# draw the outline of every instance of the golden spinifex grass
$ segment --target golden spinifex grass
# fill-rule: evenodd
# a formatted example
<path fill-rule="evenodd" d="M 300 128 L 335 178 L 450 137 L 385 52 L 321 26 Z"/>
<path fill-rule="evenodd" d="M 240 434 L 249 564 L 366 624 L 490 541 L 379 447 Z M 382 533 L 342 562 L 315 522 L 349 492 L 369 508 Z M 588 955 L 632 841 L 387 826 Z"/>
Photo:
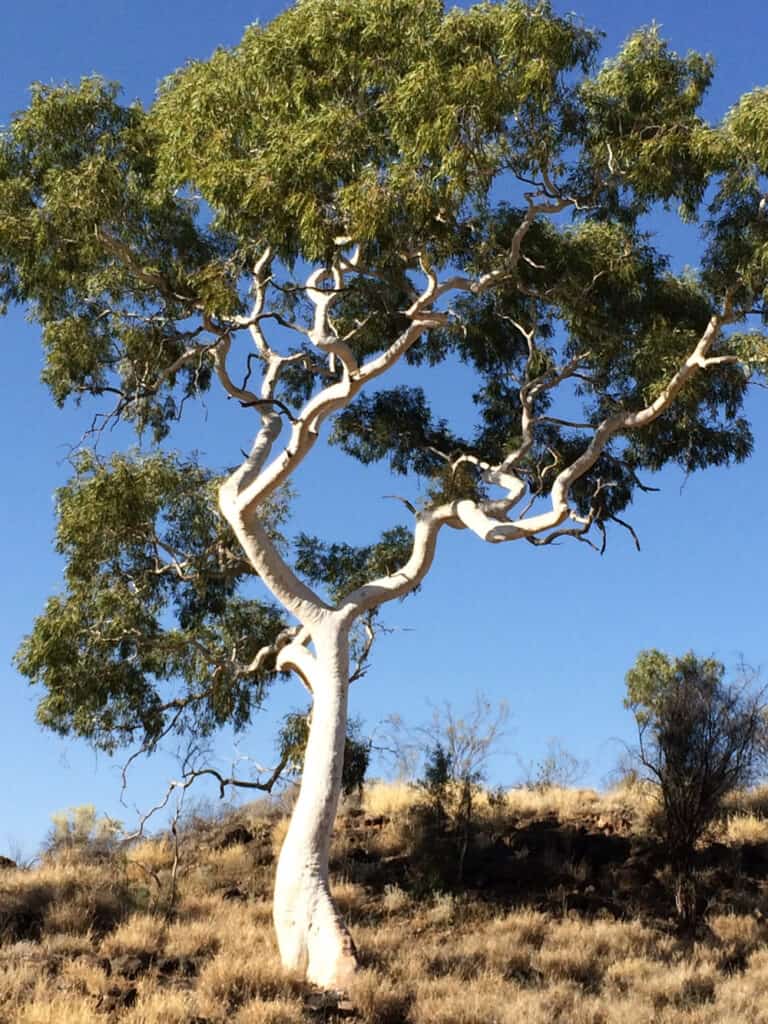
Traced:
<path fill-rule="evenodd" d="M 765 994 L 768 978 L 768 887 L 765 879 L 726 877 L 721 866 L 719 902 L 713 899 L 697 936 L 680 937 L 661 911 L 631 892 L 622 907 L 584 912 L 568 905 L 574 892 L 584 894 L 602 876 L 551 851 L 552 890 L 511 893 L 470 877 L 467 886 L 432 890 L 412 873 L 406 841 L 413 836 L 413 793 L 400 788 L 389 796 L 381 785 L 372 789 L 372 807 L 349 808 L 336 824 L 334 895 L 367 954 L 344 999 L 318 992 L 282 970 L 270 925 L 269 825 L 279 828 L 279 818 L 257 822 L 263 841 L 230 842 L 232 819 L 187 830 L 182 837 L 177 902 L 170 906 L 161 888 L 169 882 L 174 851 L 164 838 L 145 842 L 109 859 L 93 860 L 88 850 L 44 858 L 38 868 L 0 873 L 0 1020 L 5 1024 L 224 1024 L 294 1024 L 345 1019 L 366 1024 L 514 1024 L 768 1024 Z M 492 827 L 498 836 L 525 833 L 531 822 L 598 835 L 631 819 L 630 840 L 644 843 L 647 795 L 627 791 L 600 796 L 555 791 L 532 794 L 513 793 L 501 808 L 480 803 L 479 846 Z M 732 854 L 759 832 L 761 805 L 746 796 L 729 807 L 718 837 L 734 844 Z M 254 829 L 256 810 L 238 810 L 237 822 Z M 157 882 L 135 867 L 139 859 Z M 522 869 L 527 855 L 517 852 Z"/>

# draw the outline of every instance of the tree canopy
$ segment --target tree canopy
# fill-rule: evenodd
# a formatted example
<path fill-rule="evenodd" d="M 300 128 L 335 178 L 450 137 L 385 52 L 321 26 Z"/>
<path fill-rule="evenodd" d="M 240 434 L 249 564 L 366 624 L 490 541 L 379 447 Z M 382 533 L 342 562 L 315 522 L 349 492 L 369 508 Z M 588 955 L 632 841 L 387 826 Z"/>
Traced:
<path fill-rule="evenodd" d="M 279 491 L 330 420 L 329 441 L 362 464 L 385 460 L 395 473 L 428 481 L 427 498 L 408 500 L 420 524 L 430 517 L 493 542 L 523 538 L 540 545 L 567 534 L 604 544 L 606 527 L 622 518 L 645 472 L 675 462 L 688 471 L 745 459 L 754 441 L 742 408 L 750 377 L 765 366 L 768 316 L 768 88 L 742 96 L 719 124 L 707 124 L 698 111 L 714 70 L 710 57 L 673 53 L 655 26 L 634 33 L 613 59 L 598 63 L 599 35 L 545 4 L 513 0 L 450 10 L 439 0 L 301 0 L 267 25 L 249 25 L 239 45 L 186 65 L 165 79 L 152 106 L 122 102 L 118 86 L 91 76 L 76 84 L 33 86 L 31 102 L 0 136 L 0 302 L 25 304 L 43 333 L 46 381 L 56 403 L 96 396 L 106 418 L 132 422 L 144 448 L 108 459 L 84 454 L 59 498 L 59 547 L 67 563 L 65 591 L 50 601 L 18 656 L 22 671 L 48 690 L 39 709 L 42 722 L 111 747 L 139 731 L 151 744 L 173 722 L 206 730 L 226 720 L 245 725 L 275 670 L 296 610 L 287 600 L 368 611 L 417 587 L 428 565 L 401 573 L 416 557 L 411 524 L 397 524 L 363 549 L 304 533 L 293 548 L 277 536 L 284 504 Z M 152 447 L 169 436 L 186 405 L 216 384 L 242 410 L 231 448 L 236 462 L 244 433 L 257 438 L 235 477 L 241 508 L 270 509 L 253 545 L 218 515 L 211 500 L 221 471 Z M 475 406 L 470 430 L 433 413 L 428 389 L 380 380 L 397 362 L 424 367 L 450 362 Z M 649 217 L 662 207 L 703 228 L 699 266 L 677 273 L 649 229 Z M 253 596 L 258 575 L 272 594 Z M 273 451 L 286 424 L 290 440 Z"/>

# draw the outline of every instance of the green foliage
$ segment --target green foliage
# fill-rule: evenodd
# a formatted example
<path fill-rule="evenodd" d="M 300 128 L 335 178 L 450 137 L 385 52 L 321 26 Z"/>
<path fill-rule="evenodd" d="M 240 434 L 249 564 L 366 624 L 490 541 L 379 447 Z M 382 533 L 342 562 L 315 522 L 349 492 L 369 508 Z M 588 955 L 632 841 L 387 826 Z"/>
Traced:
<path fill-rule="evenodd" d="M 42 327 L 46 361 L 43 377 L 58 404 L 84 392 L 101 393 L 115 373 L 121 378 L 122 390 L 136 399 L 125 410 L 141 430 L 150 427 L 157 438 L 164 435 L 181 399 L 209 386 L 209 368 L 190 364 L 155 388 L 149 383 L 182 353 L 188 333 L 181 323 L 202 300 L 212 308 L 238 309 L 237 296 L 220 272 L 217 286 L 214 271 L 224 257 L 224 245 L 196 223 L 197 203 L 156 186 L 156 137 L 139 105 L 120 106 L 117 86 L 87 77 L 77 86 L 33 86 L 31 106 L 16 117 L 0 139 L 0 302 L 25 302 Z M 119 253 L 131 253 L 126 263 L 115 257 Z"/>
<path fill-rule="evenodd" d="M 412 253 L 422 251 L 438 268 L 450 265 L 480 273 L 503 268 L 524 213 L 508 175 L 539 182 L 543 171 L 579 203 L 573 219 L 533 225 L 507 287 L 459 300 L 450 326 L 427 333 L 408 358 L 433 364 L 456 357 L 474 372 L 476 430 L 465 438 L 434 413 L 424 392 L 403 386 L 360 398 L 337 419 L 333 440 L 363 463 L 386 458 L 395 470 L 431 477 L 434 499 L 481 496 L 477 472 L 446 473 L 444 456 L 457 449 L 492 460 L 520 434 L 518 383 L 588 345 L 580 388 L 587 423 L 621 406 L 635 409 L 659 391 L 736 276 L 742 299 L 763 301 L 768 274 L 768 217 L 759 217 L 768 151 L 765 89 L 744 96 L 719 127 L 705 124 L 697 110 L 714 72 L 710 57 L 674 54 L 655 26 L 633 34 L 614 58 L 593 70 L 598 37 L 544 4 L 512 0 L 447 11 L 440 0 L 301 0 L 267 25 L 251 24 L 238 46 L 185 66 L 166 80 L 152 109 L 120 104 L 116 86 L 88 77 L 76 86 L 34 86 L 32 101 L 0 138 L 0 302 L 27 302 L 44 330 L 47 381 L 57 402 L 85 394 L 117 393 L 116 414 L 160 439 L 170 430 L 185 401 L 210 387 L 210 349 L 196 341 L 204 323 L 222 325 L 246 307 L 247 268 L 266 244 L 275 252 L 273 309 L 305 326 L 311 310 L 288 270 L 295 261 L 326 259 L 351 238 L 360 242 L 369 273 L 352 279 L 334 314 L 359 358 L 378 352 L 403 330 L 414 289 Z M 612 476 L 630 467 L 606 500 L 605 519 L 631 500 L 633 472 L 675 461 L 689 469 L 746 457 L 752 443 L 747 423 L 737 415 L 746 379 L 736 371 L 709 375 L 638 442 L 616 440 Z M 657 202 L 680 202 L 685 217 L 697 218 L 705 188 L 716 184 L 703 276 L 673 276 L 637 220 Z M 551 452 L 564 457 L 581 435 L 542 424 L 524 471 L 535 490 L 546 493 Z M 304 363 L 287 369 L 277 392 L 293 407 L 315 392 L 320 378 Z M 515 324 L 535 317 L 539 349 L 531 361 Z M 580 506 L 593 493 L 604 464 L 582 480 Z M 765 366 L 763 341 L 749 367 Z M 502 179 L 513 199 L 495 200 Z M 544 413 L 550 399 L 542 392 L 536 406 Z"/>
<path fill-rule="evenodd" d="M 369 765 L 372 745 L 370 740 L 362 736 L 362 722 L 358 719 L 353 718 L 348 721 L 344 749 L 341 786 L 343 795 L 361 794 Z M 311 711 L 307 712 L 291 712 L 285 716 L 278 736 L 278 745 L 281 759 L 285 760 L 287 769 L 291 774 L 299 775 L 303 768 L 305 751 L 309 735 Z"/>
<path fill-rule="evenodd" d="M 217 52 L 210 61 L 190 64 L 167 80 L 152 116 L 164 140 L 159 152 L 162 179 L 176 186 L 193 181 L 218 213 L 219 223 L 235 234 L 273 245 L 282 257 L 323 258 L 338 235 L 349 235 L 395 252 L 427 234 L 451 248 L 450 231 L 441 231 L 437 216 L 456 218 L 465 203 L 483 199 L 509 155 L 508 119 L 517 115 L 522 126 L 515 133 L 515 162 L 530 167 L 544 131 L 556 140 L 564 133 L 557 121 L 563 100 L 562 75 L 576 66 L 587 67 L 595 47 L 594 37 L 567 20 L 555 17 L 546 3 L 532 7 L 520 0 L 446 13 L 440 0 L 338 0 L 302 0 L 266 26 L 252 25 L 234 50 Z"/>
<path fill-rule="evenodd" d="M 438 741 L 431 748 L 426 751 L 423 768 L 423 773 L 416 783 L 417 787 L 423 792 L 436 816 L 440 821 L 444 821 L 447 816 L 446 806 L 449 800 L 449 786 L 454 780 L 452 755 L 446 751 L 442 743 Z"/>
<path fill-rule="evenodd" d="M 588 159 L 609 162 L 620 174 L 620 189 L 632 189 L 634 201 L 640 209 L 653 200 L 679 200 L 687 211 L 694 211 L 702 200 L 718 140 L 696 112 L 712 78 L 714 66 L 711 58 L 692 52 L 683 58 L 672 52 L 655 25 L 631 35 L 617 57 L 606 62 L 594 79 L 585 82 L 581 90 L 586 124 Z"/>
<path fill-rule="evenodd" d="M 241 585 L 254 575 L 215 505 L 216 478 L 194 462 L 171 455 L 132 456 L 114 455 L 104 463 L 89 453 L 77 458 L 74 478 L 57 493 L 58 518 L 57 549 L 66 558 L 65 593 L 52 597 L 16 656 L 20 671 L 47 690 L 37 709 L 40 722 L 64 734 L 75 732 L 107 750 L 132 740 L 137 730 L 145 743 L 153 744 L 169 726 L 180 733 L 189 728 L 204 734 L 227 720 L 242 729 L 262 700 L 274 668 L 256 674 L 247 667 L 259 649 L 273 640 L 285 623 L 277 607 L 241 594 Z M 275 534 L 285 513 L 285 505 L 275 502 L 270 523 Z"/>
<path fill-rule="evenodd" d="M 638 761 L 645 775 L 659 786 L 661 803 L 657 826 L 676 870 L 690 874 L 694 847 L 716 814 L 724 797 L 736 788 L 750 784 L 766 765 L 768 726 L 763 690 L 756 690 L 751 679 L 744 678 L 734 683 L 726 683 L 724 665 L 711 658 L 699 658 L 692 652 L 675 659 L 657 650 L 644 650 L 626 676 L 627 694 L 625 705 L 634 713 L 639 735 Z"/>
<path fill-rule="evenodd" d="M 401 526 L 384 531 L 379 542 L 368 546 L 357 547 L 344 543 L 324 543 L 318 538 L 302 533 L 296 538 L 296 568 L 311 581 L 323 583 L 328 589 L 331 600 L 339 603 L 347 593 L 375 578 L 395 572 L 408 558 L 412 544 L 411 531 Z"/>
<path fill-rule="evenodd" d="M 723 124 L 724 172 L 710 210 L 710 219 L 707 225 L 709 244 L 705 261 L 705 280 L 712 290 L 722 290 L 724 286 L 732 285 L 733 270 L 738 272 L 738 287 L 735 293 L 745 305 L 755 303 L 764 325 L 768 320 L 765 307 L 768 302 L 768 209 L 764 200 L 768 192 L 768 88 L 760 88 L 746 94 L 728 113 Z M 763 337 L 761 348 L 763 366 L 765 359 L 765 342 Z"/>
<path fill-rule="evenodd" d="M 163 440 L 191 400 L 208 390 L 227 350 L 230 395 L 255 412 L 243 389 L 255 386 L 254 351 L 246 335 L 255 261 L 270 247 L 259 327 L 279 354 L 297 357 L 281 367 L 274 407 L 289 421 L 346 371 L 310 342 L 315 309 L 305 286 L 309 266 L 340 264 L 359 243 L 360 272 L 348 271 L 328 322 L 362 362 L 385 351 L 411 325 L 407 312 L 424 288 L 426 273 L 496 275 L 493 288 L 456 291 L 436 303 L 439 325 L 424 330 L 404 360 L 421 374 L 417 387 L 397 377 L 338 411 L 331 441 L 364 465 L 385 459 L 395 473 L 422 477 L 423 504 L 497 497 L 485 469 L 521 448 L 515 469 L 534 506 L 607 416 L 640 410 L 661 395 L 713 316 L 728 310 L 729 322 L 710 353 L 726 361 L 697 374 L 665 412 L 639 431 L 616 435 L 569 492 L 575 510 L 603 527 L 630 505 L 642 472 L 677 463 L 687 471 L 742 460 L 752 452 L 752 434 L 742 410 L 748 379 L 768 366 L 768 90 L 757 89 L 738 100 L 721 124 L 708 125 L 698 111 L 714 70 L 709 56 L 675 54 L 653 25 L 632 35 L 613 58 L 596 67 L 598 36 L 544 2 L 507 0 L 448 10 L 441 0 L 299 0 L 268 24 L 248 26 L 240 43 L 171 73 L 149 109 L 121 102 L 118 86 L 90 76 L 78 84 L 34 85 L 29 105 L 0 134 L 0 308 L 21 302 L 40 325 L 45 353 L 43 376 L 56 403 L 93 396 L 113 403 L 105 418 L 130 422 L 141 437 Z M 137 732 L 152 745 L 168 728 L 209 730 L 228 720 L 242 727 L 262 700 L 272 666 L 254 675 L 248 663 L 284 624 L 278 610 L 252 596 L 252 572 L 213 507 L 214 476 L 191 459 L 156 455 L 82 461 L 59 497 L 59 548 L 67 563 L 64 592 L 52 598 L 18 655 L 21 671 L 46 687 L 40 721 L 110 748 Z M 338 602 L 354 587 L 402 566 L 412 547 L 409 532 L 399 526 L 361 548 L 302 535 L 294 551 L 296 568 Z M 701 269 L 677 274 L 646 228 L 659 206 L 706 227 Z M 428 373 L 442 364 L 466 378 L 449 400 Z M 557 372 L 578 354 L 578 371 L 562 383 Z M 528 392 L 532 424 L 526 441 L 523 394 Z"/>

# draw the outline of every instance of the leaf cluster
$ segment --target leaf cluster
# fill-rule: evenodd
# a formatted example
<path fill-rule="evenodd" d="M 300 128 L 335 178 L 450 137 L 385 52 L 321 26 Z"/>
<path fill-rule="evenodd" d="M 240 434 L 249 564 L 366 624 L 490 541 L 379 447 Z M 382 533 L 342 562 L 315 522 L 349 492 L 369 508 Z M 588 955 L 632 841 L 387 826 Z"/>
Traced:
<path fill-rule="evenodd" d="M 344 746 L 341 787 L 345 796 L 361 793 L 370 761 L 372 745 L 370 740 L 363 737 L 361 719 L 351 718 L 347 724 Z M 311 712 L 302 712 L 296 711 L 285 715 L 278 736 L 278 744 L 281 760 L 285 761 L 287 770 L 294 775 L 300 774 L 303 768 L 311 718 Z"/>
<path fill-rule="evenodd" d="M 295 542 L 295 562 L 297 570 L 314 583 L 322 583 L 327 589 L 331 600 L 337 603 L 349 592 L 377 577 L 390 575 L 406 562 L 411 552 L 412 535 L 410 530 L 401 525 L 383 532 L 378 542 L 365 546 L 354 546 L 347 543 L 326 543 L 316 537 L 301 532 Z"/>
<path fill-rule="evenodd" d="M 336 236 L 349 236 L 392 252 L 411 248 L 415 241 L 431 237 L 438 249 L 443 238 L 451 252 L 451 226 L 465 205 L 485 198 L 495 177 L 510 159 L 510 141 L 514 134 L 515 162 L 523 168 L 532 165 L 544 131 L 559 136 L 557 113 L 568 97 L 563 76 L 573 68 L 589 66 L 596 44 L 595 37 L 569 20 L 554 16 L 548 4 L 530 5 L 519 0 L 445 12 L 442 0 L 301 0 L 266 26 L 252 25 L 234 50 L 218 50 L 208 62 L 193 62 L 166 80 L 152 116 L 164 140 L 159 153 L 161 178 L 174 186 L 192 183 L 206 196 L 226 230 L 270 244 L 284 259 L 326 257 Z M 512 120 L 526 123 L 527 132 L 509 133 Z"/>
<path fill-rule="evenodd" d="M 242 729 L 262 702 L 275 665 L 255 674 L 248 666 L 261 647 L 271 643 L 285 624 L 278 608 L 248 596 L 241 585 L 254 575 L 215 504 L 216 477 L 195 463 L 166 453 L 134 458 L 118 454 L 103 462 L 86 453 L 77 460 L 75 477 L 57 493 L 58 516 L 57 549 L 66 561 L 64 592 L 51 598 L 16 656 L 20 671 L 47 691 L 38 706 L 38 720 L 63 734 L 78 733 L 106 750 L 130 741 L 137 731 L 145 744 L 153 745 L 170 727 L 179 733 L 189 728 L 202 735 L 226 721 Z M 270 528 L 275 535 L 286 508 L 275 502 Z"/>

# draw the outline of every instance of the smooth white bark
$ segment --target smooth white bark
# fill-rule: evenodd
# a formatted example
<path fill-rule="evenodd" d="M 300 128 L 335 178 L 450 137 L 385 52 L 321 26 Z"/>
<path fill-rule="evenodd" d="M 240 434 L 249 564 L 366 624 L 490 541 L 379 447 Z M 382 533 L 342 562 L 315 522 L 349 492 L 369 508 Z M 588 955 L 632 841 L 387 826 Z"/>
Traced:
<path fill-rule="evenodd" d="M 348 668 L 349 659 L 348 632 L 336 616 L 331 616 L 313 632 L 314 656 L 299 644 L 290 645 L 281 652 L 280 667 L 295 669 L 314 691 L 311 721 L 299 794 L 279 857 L 276 874 L 273 916 L 282 962 L 288 969 L 300 972 L 311 982 L 327 989 L 344 988 L 357 966 L 354 946 L 334 904 L 329 890 L 328 861 L 330 839 L 340 793 L 347 719 Z"/>

